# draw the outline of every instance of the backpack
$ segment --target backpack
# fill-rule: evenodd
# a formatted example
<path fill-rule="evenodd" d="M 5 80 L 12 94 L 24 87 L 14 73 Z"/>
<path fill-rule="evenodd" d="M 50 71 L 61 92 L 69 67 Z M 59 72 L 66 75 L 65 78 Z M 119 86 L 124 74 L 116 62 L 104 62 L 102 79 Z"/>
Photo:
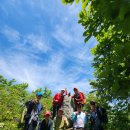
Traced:
<path fill-rule="evenodd" d="M 29 100 L 31 101 L 27 101 L 25 104 L 27 111 L 26 113 L 29 114 L 31 114 L 32 110 L 37 111 L 38 115 L 43 109 L 43 107 L 41 103 L 37 103 L 39 104 L 36 106 L 33 100 Z"/>
<path fill-rule="evenodd" d="M 107 112 L 105 108 L 100 108 L 101 110 L 101 121 L 105 124 L 109 123 L 108 122 L 108 119 Z"/>
<path fill-rule="evenodd" d="M 108 122 L 108 118 L 107 113 L 105 108 L 99 107 L 101 108 L 97 108 L 97 114 L 102 123 L 107 124 Z"/>
<path fill-rule="evenodd" d="M 82 103 L 85 104 L 86 104 L 86 98 L 83 92 L 80 92 L 83 98 L 83 99 Z"/>

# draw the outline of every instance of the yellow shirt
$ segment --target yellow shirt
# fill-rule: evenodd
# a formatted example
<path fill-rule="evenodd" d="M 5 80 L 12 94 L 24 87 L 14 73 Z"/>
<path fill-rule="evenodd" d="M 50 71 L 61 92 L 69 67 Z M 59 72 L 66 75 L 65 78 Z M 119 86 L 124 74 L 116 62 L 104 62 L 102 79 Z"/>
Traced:
<path fill-rule="evenodd" d="M 65 130 L 65 128 L 67 128 L 69 124 L 67 118 L 64 116 L 61 117 L 57 116 L 54 118 L 54 130 Z M 66 122 L 66 123 L 65 124 L 65 122 Z"/>

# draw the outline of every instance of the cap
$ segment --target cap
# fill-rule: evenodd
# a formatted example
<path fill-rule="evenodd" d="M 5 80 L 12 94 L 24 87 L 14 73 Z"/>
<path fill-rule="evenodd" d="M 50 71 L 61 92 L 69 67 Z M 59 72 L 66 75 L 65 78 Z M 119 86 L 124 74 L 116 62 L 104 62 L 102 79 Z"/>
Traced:
<path fill-rule="evenodd" d="M 94 101 L 90 101 L 90 105 L 95 105 L 95 102 Z"/>
<path fill-rule="evenodd" d="M 43 96 L 43 93 L 42 92 L 38 92 L 37 91 L 36 96 Z"/>
<path fill-rule="evenodd" d="M 65 89 L 61 89 L 61 91 L 65 91 Z"/>
<path fill-rule="evenodd" d="M 46 116 L 46 115 L 50 116 L 51 114 L 48 110 L 47 113 L 46 111 L 44 115 Z"/>

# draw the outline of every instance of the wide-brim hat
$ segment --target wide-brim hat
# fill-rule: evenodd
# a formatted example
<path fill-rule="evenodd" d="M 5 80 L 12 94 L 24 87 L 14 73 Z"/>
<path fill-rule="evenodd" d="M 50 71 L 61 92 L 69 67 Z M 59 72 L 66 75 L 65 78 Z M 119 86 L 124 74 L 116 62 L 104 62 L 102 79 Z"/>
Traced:
<path fill-rule="evenodd" d="M 61 91 L 65 91 L 65 89 L 61 89 Z"/>

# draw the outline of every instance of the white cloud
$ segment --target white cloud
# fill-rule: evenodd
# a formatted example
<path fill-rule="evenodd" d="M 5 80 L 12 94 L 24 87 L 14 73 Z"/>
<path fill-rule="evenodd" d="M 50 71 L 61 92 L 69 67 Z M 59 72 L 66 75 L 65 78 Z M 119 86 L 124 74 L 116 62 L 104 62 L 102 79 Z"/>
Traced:
<path fill-rule="evenodd" d="M 82 46 L 84 42 L 82 35 L 83 32 L 81 27 L 77 23 L 73 23 L 73 22 L 70 24 L 69 24 L 65 22 L 62 23 L 56 26 L 54 32 L 53 31 L 52 35 L 59 43 L 65 47 L 70 48 L 72 48 L 72 46 Z"/>
<path fill-rule="evenodd" d="M 67 25 L 69 24 L 64 22 L 62 23 L 61 24 L 56 26 L 54 32 L 52 34 L 53 37 L 62 45 L 67 48 L 72 48 L 72 49 L 71 53 L 77 56 L 80 58 L 84 56 L 85 58 L 85 55 L 90 57 L 88 58 L 91 59 L 92 59 L 92 56 L 90 54 L 90 49 L 94 47 L 97 43 L 96 39 L 94 37 L 90 38 L 90 40 L 86 43 L 84 43 L 84 37 L 82 36 L 83 32 L 83 28 L 79 24 L 71 22 L 71 24 Z M 73 53 L 72 52 L 73 50 Z"/>
<path fill-rule="evenodd" d="M 20 40 L 20 33 L 16 30 L 10 27 L 6 26 L 0 30 L 0 32 L 4 34 L 8 39 L 10 42 L 16 42 Z"/>
<path fill-rule="evenodd" d="M 34 9 L 38 8 L 44 10 L 44 9 L 46 6 L 45 5 L 45 1 L 41 0 L 26 0 L 23 2 L 27 1 L 26 2 L 30 7 Z M 51 1 L 50 0 L 50 2 L 51 2 Z"/>
<path fill-rule="evenodd" d="M 44 85 L 48 85 L 52 84 L 52 85 L 59 81 L 62 81 L 62 71 L 60 65 L 61 67 L 62 61 L 62 57 L 59 55 L 53 55 L 51 59 L 47 65 L 41 64 L 43 65 L 33 64 L 35 63 L 31 61 L 28 56 L 24 55 L 20 55 L 16 54 L 17 55 L 12 55 L 5 58 L 6 57 L 0 57 L 0 65 L 1 67 L 0 72 L 5 75 L 11 78 L 16 78 L 17 81 L 21 82 L 25 82 L 29 83 L 30 87 L 31 90 L 36 89 L 36 88 Z"/>
<path fill-rule="evenodd" d="M 18 31 L 13 28 L 9 27 L 10 26 L 6 26 L 2 28 L 0 32 L 5 35 L 8 40 L 12 43 L 13 43 L 15 48 L 20 50 L 28 52 L 33 51 L 41 51 L 45 53 L 50 49 L 49 46 L 49 42 L 46 37 L 45 37 L 42 35 L 36 35 L 32 33 L 33 34 L 23 35 Z M 28 48 L 27 46 L 28 44 Z"/>
<path fill-rule="evenodd" d="M 48 20 L 52 21 L 51 24 L 53 24 L 56 18 L 55 24 L 52 29 L 46 28 L 51 30 L 49 33 L 41 29 L 37 29 L 37 24 L 34 28 L 36 29 L 37 33 L 32 32 L 27 34 L 22 34 L 18 31 L 6 25 L 1 31 L 7 38 L 11 43 L 14 43 L 13 46 L 17 51 L 16 53 L 9 48 L 8 47 L 9 53 L 6 55 L 0 56 L 0 73 L 6 76 L 11 78 L 15 78 L 19 82 L 25 82 L 29 83 L 29 90 L 31 91 L 39 87 L 47 86 L 54 92 L 58 91 L 62 88 L 66 86 L 72 93 L 73 87 L 77 87 L 85 92 L 90 90 L 90 86 L 86 76 L 80 80 L 77 80 L 81 74 L 88 74 L 92 75 L 91 70 L 87 70 L 87 66 L 90 62 L 91 58 L 92 58 L 89 52 L 91 45 L 87 44 L 84 48 L 83 38 L 82 37 L 83 30 L 81 26 L 77 24 L 78 19 L 77 15 L 80 9 L 79 6 L 74 5 L 72 6 L 62 6 L 61 1 L 59 5 L 59 0 L 55 1 L 53 5 L 51 2 L 53 1 L 35 0 L 24 0 L 23 3 L 30 9 L 28 5 L 30 5 L 31 9 L 33 10 L 32 13 L 39 14 L 39 18 L 43 16 L 42 14 L 47 14 L 46 17 L 51 16 Z M 56 52 L 51 47 L 51 45 L 48 40 L 49 39 L 53 38 L 53 37 L 57 40 L 59 44 L 63 45 L 63 49 Z M 70 66 L 68 70 L 65 70 L 62 68 L 65 58 L 66 57 L 76 61 L 74 66 Z M 44 56 L 35 55 L 35 52 L 39 53 L 42 52 L 46 53 L 51 58 L 47 60 L 47 63 L 43 62 Z M 15 10 L 18 10 L 18 7 L 13 4 L 15 6 Z M 45 22 L 43 26 L 48 26 Z M 44 33 L 48 35 L 48 37 L 45 37 Z M 15 4 L 16 0 L 11 1 Z M 51 54 L 47 51 L 51 50 Z M 42 61 L 39 64 L 38 60 Z M 40 30 L 42 32 L 39 34 Z M 86 69 L 83 68 L 86 66 Z M 25 13 L 24 11 L 20 10 Z"/>
<path fill-rule="evenodd" d="M 82 68 L 82 64 L 86 65 L 88 64 L 83 61 L 87 61 L 91 56 L 90 57 L 86 57 L 87 53 L 85 48 L 79 46 L 83 44 L 75 45 L 76 47 L 71 52 L 65 53 L 58 52 L 52 55 L 50 60 L 49 60 L 47 64 L 35 64 L 35 61 L 31 60 L 29 55 L 25 55 L 28 53 L 22 54 L 12 54 L 12 56 L 9 56 L 5 58 L 0 57 L 0 65 L 1 67 L 0 72 L 5 75 L 9 76 L 11 78 L 16 78 L 17 81 L 21 82 L 25 82 L 29 83 L 29 90 L 31 91 L 39 87 L 48 86 L 54 92 L 58 91 L 62 88 L 65 87 L 70 91 L 72 92 L 73 88 L 73 87 L 77 86 L 78 87 L 83 91 L 88 91 L 90 90 L 90 86 L 88 81 L 84 79 L 83 79 L 76 81 L 80 76 L 80 74 L 85 73 L 92 73 L 89 71 L 84 71 L 84 68 Z M 16 44 L 15 48 L 23 49 L 23 53 L 29 51 L 29 48 L 26 48 L 26 45 L 29 44 L 31 45 L 31 49 L 30 49 L 32 57 L 31 58 L 34 59 L 40 58 L 33 54 L 33 51 L 40 51 L 47 52 L 50 46 L 45 42 L 44 38 L 39 35 L 29 34 L 25 36 L 22 35 L 17 31 L 13 29 L 8 29 L 8 31 L 7 32 L 5 28 L 5 31 L 3 30 L 5 36 L 14 43 L 21 42 L 21 38 L 22 40 L 22 44 Z M 62 26 L 61 26 L 61 32 L 59 32 L 59 36 L 61 35 L 61 41 L 62 43 L 65 39 L 64 46 L 66 47 L 73 48 L 74 42 L 73 44 L 73 39 L 74 37 L 72 32 L 72 34 L 68 34 L 64 31 L 62 30 Z M 78 65 L 75 67 L 70 67 L 70 70 L 66 71 L 62 68 L 63 63 L 65 59 L 65 55 L 66 56 L 76 59 Z M 79 36 L 75 37 L 78 39 L 77 42 L 79 42 L 80 41 L 78 37 Z M 69 43 L 69 45 L 67 44 L 66 46 L 65 42 Z"/>
<path fill-rule="evenodd" d="M 68 48 L 70 48 L 71 47 L 71 43 L 73 43 L 72 35 L 71 35 L 67 32 L 63 30 L 63 27 L 57 26 L 56 31 L 52 34 L 55 39 L 58 40 L 59 43 Z"/>
<path fill-rule="evenodd" d="M 29 35 L 28 35 L 26 40 L 28 41 L 25 41 L 32 45 L 32 47 L 39 50 L 40 51 L 47 52 L 49 50 L 48 41 L 47 39 L 46 39 L 42 36 L 31 34 Z"/>
<path fill-rule="evenodd" d="M 33 63 L 35 62 L 30 61 L 29 57 L 25 55 L 14 55 L 6 57 L 0 57 L 0 67 L 1 65 L 0 73 L 11 78 L 15 78 L 18 82 L 25 82 L 29 83 L 29 90 L 31 91 L 39 87 L 47 86 L 54 92 L 56 92 L 60 90 L 61 88 L 65 87 L 70 91 L 72 92 L 72 88 L 76 86 L 80 88 L 82 90 L 88 91 L 90 88 L 89 84 L 87 80 L 75 81 L 75 73 L 70 73 L 66 72 L 62 69 L 63 59 L 64 56 L 61 54 L 57 54 L 52 56 L 50 61 L 46 65 L 42 64 L 41 65 L 35 64 Z"/>

